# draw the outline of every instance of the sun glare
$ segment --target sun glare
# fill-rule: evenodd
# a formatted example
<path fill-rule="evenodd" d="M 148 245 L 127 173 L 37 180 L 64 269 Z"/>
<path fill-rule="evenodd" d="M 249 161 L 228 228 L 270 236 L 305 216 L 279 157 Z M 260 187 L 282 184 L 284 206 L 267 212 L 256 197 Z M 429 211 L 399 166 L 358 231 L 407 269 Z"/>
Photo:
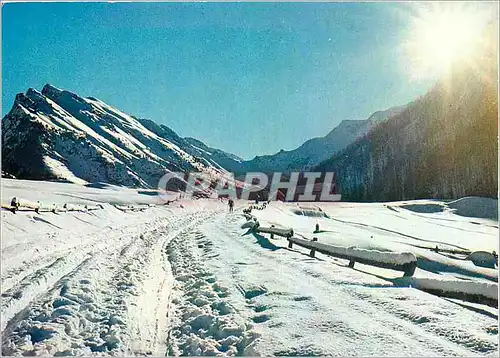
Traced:
<path fill-rule="evenodd" d="M 412 18 L 409 29 L 408 37 L 405 42 L 406 55 L 410 58 L 410 70 L 412 77 L 423 78 L 430 76 L 439 76 L 447 73 L 454 64 L 461 63 L 472 63 L 481 43 L 483 29 L 492 18 L 491 7 L 478 7 L 477 4 L 450 2 L 433 2 L 415 7 L 416 11 Z"/>

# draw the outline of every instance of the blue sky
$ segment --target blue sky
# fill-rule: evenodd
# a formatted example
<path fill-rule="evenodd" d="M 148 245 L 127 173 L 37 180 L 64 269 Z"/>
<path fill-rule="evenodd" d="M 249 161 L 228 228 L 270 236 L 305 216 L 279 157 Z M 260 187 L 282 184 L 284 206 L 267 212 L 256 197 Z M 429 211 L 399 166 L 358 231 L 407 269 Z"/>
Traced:
<path fill-rule="evenodd" d="M 16 93 L 25 92 L 28 87 L 41 89 L 46 82 L 88 97 L 94 96 L 130 114 L 166 124 L 183 136 L 192 136 L 210 145 L 236 154 L 248 159 L 256 155 L 271 154 L 283 149 L 293 149 L 312 137 L 325 135 L 344 119 L 365 119 L 375 111 L 407 103 L 425 92 L 435 82 L 433 78 L 417 81 L 410 79 L 408 65 L 400 51 L 410 14 L 409 8 L 403 4 L 391 3 L 76 3 L 10 3 L 2 6 L 2 116 L 10 110 Z"/>

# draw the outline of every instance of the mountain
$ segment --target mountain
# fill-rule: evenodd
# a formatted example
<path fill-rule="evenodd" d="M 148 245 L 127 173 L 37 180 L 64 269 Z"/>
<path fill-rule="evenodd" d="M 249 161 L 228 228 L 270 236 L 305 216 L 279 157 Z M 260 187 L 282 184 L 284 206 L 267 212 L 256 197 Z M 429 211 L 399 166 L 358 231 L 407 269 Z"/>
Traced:
<path fill-rule="evenodd" d="M 193 137 L 182 138 L 166 125 L 158 124 L 151 120 L 131 116 L 93 97 L 82 98 L 76 94 L 47 84 L 40 92 L 32 88 L 25 93 L 18 94 L 11 110 L 2 121 L 2 170 L 5 174 L 27 179 L 62 180 L 80 183 L 99 182 L 129 186 L 155 187 L 165 171 L 187 171 L 198 170 L 218 173 L 227 171 L 241 173 L 249 171 L 286 171 L 307 169 L 321 162 L 368 132 L 376 124 L 401 111 L 403 106 L 374 113 L 369 119 L 357 121 L 346 120 L 324 137 L 312 138 L 293 151 L 282 151 L 274 155 L 260 156 L 246 162 L 235 155 L 208 146 Z"/>
<path fill-rule="evenodd" d="M 209 147 L 202 142 L 194 138 L 189 137 L 185 137 L 184 140 L 190 146 L 186 146 L 184 149 L 194 155 L 205 158 L 207 164 L 227 170 L 231 172 L 241 170 L 243 159 L 233 154 L 223 151 L 219 149 Z"/>
<path fill-rule="evenodd" d="M 336 173 L 337 186 L 344 199 L 355 201 L 387 201 L 434 197 L 445 198 L 457 198 L 465 196 L 482 196 L 497 197 L 498 187 L 498 94 L 497 90 L 498 78 L 498 40 L 495 32 L 485 35 L 485 44 L 489 44 L 478 51 L 473 65 L 457 64 L 448 76 L 442 78 L 428 93 L 407 106 L 402 112 L 375 126 L 371 131 L 336 155 L 317 166 L 316 171 L 332 171 Z"/>
<path fill-rule="evenodd" d="M 256 156 L 253 160 L 242 162 L 242 168 L 246 171 L 259 171 L 266 172 L 279 171 L 284 172 L 305 170 L 310 169 L 325 160 L 331 157 L 336 153 L 356 141 L 356 139 L 366 134 L 378 123 L 401 112 L 404 107 L 395 107 L 384 111 L 379 111 L 372 114 L 367 120 L 344 120 L 328 134 L 323 137 L 313 138 L 307 141 L 299 147 L 290 151 L 281 151 L 273 155 Z"/>
<path fill-rule="evenodd" d="M 19 178 L 53 180 L 63 180 L 80 183 L 91 182 L 103 182 L 125 186 L 156 187 L 160 178 L 167 170 L 176 171 L 203 171 L 216 174 L 224 171 L 218 161 L 225 162 L 238 161 L 237 157 L 218 151 L 211 152 L 199 148 L 208 148 L 198 142 L 198 148 L 192 145 L 192 140 L 182 138 L 165 125 L 159 125 L 150 120 L 137 118 L 126 114 L 93 97 L 84 98 L 72 93 L 47 84 L 41 92 L 31 88 L 25 93 L 17 94 L 12 110 L 2 119 L 2 171 Z"/>

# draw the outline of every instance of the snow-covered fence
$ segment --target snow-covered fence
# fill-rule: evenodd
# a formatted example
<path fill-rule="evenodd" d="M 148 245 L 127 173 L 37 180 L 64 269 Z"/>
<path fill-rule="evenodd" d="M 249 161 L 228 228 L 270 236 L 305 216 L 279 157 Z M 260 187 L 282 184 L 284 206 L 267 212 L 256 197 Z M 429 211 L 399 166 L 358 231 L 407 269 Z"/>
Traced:
<path fill-rule="evenodd" d="M 417 266 L 417 258 L 413 253 L 407 252 L 398 253 L 392 252 L 387 252 L 375 250 L 369 250 L 352 247 L 335 246 L 319 243 L 316 238 L 312 241 L 295 237 L 288 237 L 289 249 L 295 244 L 311 250 L 310 254 L 313 258 L 316 252 L 344 259 L 349 260 L 349 267 L 353 267 L 356 262 L 363 264 L 400 271 L 404 271 L 404 276 L 412 276 Z"/>
<path fill-rule="evenodd" d="M 47 203 L 39 201 L 35 202 L 20 198 L 14 197 L 11 201 L 10 205 L 6 205 L 2 204 L 2 208 L 8 210 L 12 211 L 14 213 L 17 211 L 35 211 L 36 213 L 47 212 L 57 213 L 60 212 L 77 211 L 84 212 L 103 209 L 105 208 L 100 204 L 94 205 L 89 204 L 83 205 L 73 204 L 67 203 L 60 206 L 54 203 Z"/>
<path fill-rule="evenodd" d="M 244 228 L 251 229 L 253 230 L 255 225 L 256 225 L 256 222 L 252 221 L 253 220 L 250 220 L 246 221 L 243 225 L 242 223 L 241 228 L 246 229 Z"/>
<path fill-rule="evenodd" d="M 83 205 L 79 205 L 66 203 L 66 204 L 63 205 L 63 210 L 68 211 L 85 211 L 85 207 Z"/>
<path fill-rule="evenodd" d="M 248 213 L 248 214 L 253 210 L 251 209 L 260 210 L 264 210 L 267 206 L 267 202 L 263 202 L 265 203 L 259 204 L 261 205 L 255 204 L 249 206 L 245 209 L 243 209 L 243 213 Z"/>
<path fill-rule="evenodd" d="M 104 207 L 100 204 L 94 205 L 90 205 L 88 204 L 83 207 L 88 211 L 91 211 L 103 209 Z"/>
<path fill-rule="evenodd" d="M 470 250 L 462 249 L 450 249 L 442 248 L 437 245 L 433 248 L 429 248 L 425 246 L 417 246 L 419 247 L 428 249 L 437 253 L 448 253 L 453 254 L 466 255 L 466 256 L 471 254 L 471 252 Z"/>
<path fill-rule="evenodd" d="M 127 206 L 121 205 L 115 205 L 115 208 L 124 212 L 132 211 L 133 212 L 144 211 L 150 207 L 149 205 L 125 205 Z"/>
<path fill-rule="evenodd" d="M 264 203 L 260 205 L 251 205 L 250 208 L 258 210 L 262 210 L 266 208 L 267 207 L 267 203 Z"/>
<path fill-rule="evenodd" d="M 2 204 L 2 208 L 8 210 L 12 211 L 14 213 L 17 211 L 34 211 L 38 213 L 41 211 L 54 211 L 55 206 L 53 205 L 50 207 L 44 207 L 39 201 L 35 202 L 20 198 L 14 197 L 11 200 L 10 205 L 6 205 Z"/>
<path fill-rule="evenodd" d="M 281 229 L 273 227 L 268 228 L 264 227 L 257 226 L 255 229 L 256 232 L 263 233 L 270 233 L 272 238 L 274 234 L 275 235 L 281 236 L 283 237 L 290 238 L 292 237 L 294 233 L 293 229 Z"/>
<path fill-rule="evenodd" d="M 57 205 L 53 203 L 51 204 L 46 203 L 42 203 L 40 202 L 37 210 L 34 210 L 38 213 L 43 212 L 49 212 L 56 213 L 57 209 Z"/>
<path fill-rule="evenodd" d="M 33 210 L 38 211 L 40 207 L 40 202 L 35 202 L 24 199 L 13 197 L 11 200 L 10 207 L 7 208 L 11 209 L 14 213 L 17 210 L 24 210 L 28 211 Z"/>
<path fill-rule="evenodd" d="M 292 237 L 294 233 L 293 229 L 283 229 L 277 228 L 273 225 L 270 227 L 261 227 L 259 223 L 256 218 L 249 214 L 244 213 L 244 215 L 247 220 L 248 221 L 241 226 L 243 228 L 248 228 L 255 232 L 262 233 L 267 233 L 271 235 L 271 239 L 275 235 L 281 236 L 287 238 Z"/>
<path fill-rule="evenodd" d="M 418 278 L 412 277 L 408 283 L 415 288 L 440 296 L 465 300 L 471 302 L 486 304 L 494 307 L 498 307 L 498 284 L 494 283 L 486 282 L 463 280 L 438 279 L 432 278 Z"/>

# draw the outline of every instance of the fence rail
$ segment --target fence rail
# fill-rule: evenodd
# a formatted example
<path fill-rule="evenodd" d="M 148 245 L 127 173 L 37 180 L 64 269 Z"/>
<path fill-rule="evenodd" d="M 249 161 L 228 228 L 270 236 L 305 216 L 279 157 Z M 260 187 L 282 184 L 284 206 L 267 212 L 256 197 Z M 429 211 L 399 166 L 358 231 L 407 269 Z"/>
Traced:
<path fill-rule="evenodd" d="M 276 235 L 287 238 L 291 238 L 294 234 L 293 229 L 281 229 L 273 227 L 268 228 L 264 227 L 257 226 L 255 229 L 256 232 L 263 233 L 267 233 L 272 235 Z"/>
<path fill-rule="evenodd" d="M 401 253 L 389 252 L 384 252 L 376 250 L 368 250 L 351 247 L 345 247 L 329 245 L 320 243 L 315 240 L 311 241 L 291 236 L 288 240 L 290 249 L 294 244 L 311 250 L 310 255 L 314 257 L 315 252 L 347 260 L 349 260 L 349 267 L 353 268 L 355 263 L 359 263 L 372 266 L 400 271 L 404 271 L 404 276 L 412 276 L 417 266 L 417 258 L 413 253 L 405 252 Z"/>

